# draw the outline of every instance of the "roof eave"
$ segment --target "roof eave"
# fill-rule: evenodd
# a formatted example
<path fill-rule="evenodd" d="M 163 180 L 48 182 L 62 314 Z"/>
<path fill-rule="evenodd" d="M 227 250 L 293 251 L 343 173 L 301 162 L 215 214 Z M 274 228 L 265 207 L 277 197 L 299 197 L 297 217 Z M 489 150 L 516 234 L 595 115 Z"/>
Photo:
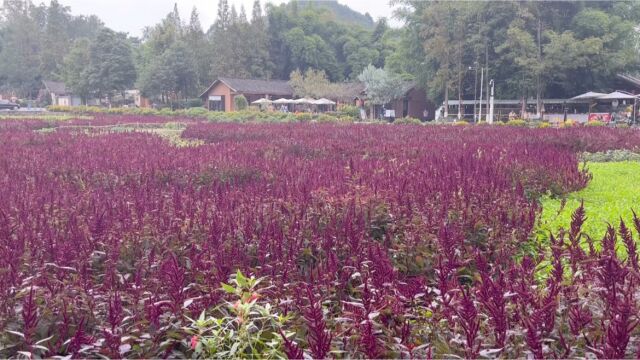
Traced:
<path fill-rule="evenodd" d="M 231 89 L 231 91 L 236 92 L 237 92 L 234 88 L 229 85 L 228 83 L 221 79 L 217 79 L 198 97 L 202 98 L 211 91 L 212 88 L 218 83 L 222 83 Z"/>

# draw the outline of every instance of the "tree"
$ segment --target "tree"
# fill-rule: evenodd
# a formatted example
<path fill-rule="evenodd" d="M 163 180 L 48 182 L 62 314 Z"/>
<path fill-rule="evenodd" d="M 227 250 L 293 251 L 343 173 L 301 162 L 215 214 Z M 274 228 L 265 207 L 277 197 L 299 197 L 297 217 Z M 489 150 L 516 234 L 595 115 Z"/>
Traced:
<path fill-rule="evenodd" d="M 90 43 L 88 39 L 79 39 L 74 44 L 64 60 L 63 77 L 66 87 L 86 101 L 91 92 L 91 88 L 89 80 L 90 54 Z"/>
<path fill-rule="evenodd" d="M 31 1 L 23 0 L 4 0 L 0 9 L 0 31 L 2 38 L 2 45 L 0 49 L 0 87 L 15 92 L 20 96 L 35 98 L 42 85 L 41 80 L 62 80 L 64 76 L 63 71 L 65 57 L 76 40 L 81 38 L 94 39 L 96 34 L 103 26 L 102 22 L 95 16 L 72 16 L 68 7 L 63 6 L 57 1 L 51 1 L 49 6 L 42 4 L 35 6 Z"/>
<path fill-rule="evenodd" d="M 294 91 L 294 95 L 301 97 L 321 98 L 330 96 L 334 91 L 334 87 L 328 79 L 324 71 L 309 68 L 306 72 L 302 73 L 299 69 L 291 73 L 289 83 Z"/>
<path fill-rule="evenodd" d="M 58 77 L 61 71 L 64 57 L 70 45 L 67 39 L 71 15 L 69 7 L 62 6 L 57 0 L 52 0 L 49 7 L 46 10 L 46 24 L 42 38 L 41 67 L 41 72 L 44 78 Z"/>
<path fill-rule="evenodd" d="M 191 14 L 190 21 L 187 27 L 185 43 L 186 42 L 187 46 L 192 52 L 194 57 L 193 61 L 196 68 L 197 79 L 196 83 L 199 88 L 205 87 L 210 81 L 209 77 L 211 57 L 210 45 L 207 40 L 201 25 L 197 9 L 194 7 Z"/>
<path fill-rule="evenodd" d="M 193 61 L 193 55 L 188 47 L 181 43 L 176 43 L 161 56 L 153 61 L 141 74 L 139 84 L 142 94 L 149 97 L 160 96 L 162 102 L 167 102 L 171 101 L 175 98 L 185 98 L 197 88 L 197 76 L 196 65 Z"/>
<path fill-rule="evenodd" d="M 3 33 L 3 45 L 0 54 L 0 79 L 3 79 L 5 89 L 15 90 L 19 96 L 34 97 L 41 85 L 42 76 L 40 72 L 41 68 L 41 59 L 40 54 L 42 45 L 38 25 L 31 15 L 31 4 L 18 0 L 6 1 L 0 11 L 4 20 L 2 25 Z"/>
<path fill-rule="evenodd" d="M 404 20 L 406 26 L 396 31 L 401 37 L 395 52 L 385 57 L 388 68 L 426 84 L 430 97 L 447 102 L 453 85 L 457 83 L 458 97 L 470 98 L 474 91 L 473 79 L 464 74 L 470 66 L 484 68 L 486 78 L 495 80 L 496 91 L 501 98 L 527 97 L 534 92 L 540 106 L 543 97 L 569 97 L 588 90 L 608 91 L 614 86 L 617 73 L 638 71 L 638 17 L 640 4 L 636 2 L 555 2 L 517 1 L 481 2 L 428 2 L 417 0 L 396 0 L 397 9 L 396 16 Z"/>
<path fill-rule="evenodd" d="M 317 34 L 307 35 L 302 27 L 295 27 L 287 32 L 284 37 L 291 56 L 291 60 L 296 67 L 302 70 L 312 68 L 324 70 L 328 75 L 331 80 L 336 81 L 341 80 L 342 76 L 338 67 L 334 52 L 324 39 Z"/>
<path fill-rule="evenodd" d="M 122 92 L 132 86 L 136 79 L 136 69 L 134 65 L 131 48 L 125 34 L 121 33 L 117 33 L 109 29 L 103 29 L 98 35 L 95 42 L 90 46 L 90 53 L 89 82 L 92 89 L 99 95 L 107 96 L 108 100 L 115 92 Z"/>
<path fill-rule="evenodd" d="M 401 78 L 382 69 L 377 68 L 371 65 L 364 69 L 362 73 L 358 78 L 365 86 L 365 90 L 368 100 L 372 106 L 371 117 L 374 117 L 373 105 L 384 105 L 400 97 L 404 94 L 404 85 Z"/>

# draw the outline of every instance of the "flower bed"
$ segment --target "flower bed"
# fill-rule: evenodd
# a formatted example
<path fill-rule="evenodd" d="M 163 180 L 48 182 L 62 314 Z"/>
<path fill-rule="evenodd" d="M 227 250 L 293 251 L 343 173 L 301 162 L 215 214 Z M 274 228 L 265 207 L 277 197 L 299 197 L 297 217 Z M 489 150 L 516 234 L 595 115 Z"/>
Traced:
<path fill-rule="evenodd" d="M 1 357 L 22 355 L 92 357 L 266 356 L 266 354 L 323 357 L 519 357 L 632 356 L 639 343 L 637 336 L 638 260 L 628 225 L 609 231 L 601 244 L 590 242 L 579 232 L 585 215 L 577 211 L 569 230 L 542 246 L 531 239 L 541 209 L 537 198 L 544 193 L 562 195 L 585 187 L 591 176 L 578 168 L 579 152 L 639 146 L 638 132 L 603 128 L 531 129 L 512 127 L 434 127 L 370 125 L 193 123 L 182 133 L 183 138 L 203 140 L 204 146 L 177 147 L 148 133 L 86 134 L 62 131 L 42 134 L 22 129 L 0 130 L 0 327 Z M 241 331 L 239 338 L 256 329 L 247 323 L 258 324 L 260 337 L 250 340 L 265 351 L 257 354 L 235 344 L 229 329 Z M 206 330 L 213 324 L 226 324 L 218 339 Z M 629 256 L 616 258 L 618 235 Z M 259 287 L 239 274 L 264 278 Z M 228 348 L 215 349 L 216 339 L 223 340 Z"/>

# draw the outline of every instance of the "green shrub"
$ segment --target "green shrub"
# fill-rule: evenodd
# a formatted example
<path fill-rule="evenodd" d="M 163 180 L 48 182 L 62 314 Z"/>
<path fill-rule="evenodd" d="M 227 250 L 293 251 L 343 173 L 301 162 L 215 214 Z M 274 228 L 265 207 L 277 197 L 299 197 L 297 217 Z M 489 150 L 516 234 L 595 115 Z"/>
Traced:
<path fill-rule="evenodd" d="M 422 125 L 422 122 L 418 119 L 410 117 L 406 117 L 404 118 L 399 118 L 394 121 L 393 124 L 400 125 Z"/>
<path fill-rule="evenodd" d="M 203 103 L 202 99 L 198 98 L 192 98 L 194 99 L 190 99 L 186 100 L 185 105 L 185 107 L 189 109 L 192 108 L 196 108 L 203 107 L 204 103 Z"/>
<path fill-rule="evenodd" d="M 238 95 L 234 97 L 234 103 L 236 112 L 237 111 L 242 111 L 247 109 L 249 105 L 247 100 L 245 96 L 243 95 Z"/>
<path fill-rule="evenodd" d="M 602 121 L 595 120 L 593 121 L 589 121 L 584 125 L 587 126 L 594 126 L 592 127 L 606 126 L 606 123 L 602 122 Z"/>
<path fill-rule="evenodd" d="M 340 119 L 335 116 L 333 116 L 325 114 L 320 114 L 322 115 L 317 116 L 315 120 L 318 122 L 323 123 L 329 123 L 338 122 L 339 120 Z"/>
<path fill-rule="evenodd" d="M 261 290 L 258 286 L 265 280 L 264 278 L 246 277 L 238 270 L 230 284 L 222 284 L 222 289 L 231 296 L 232 300 L 223 304 L 211 311 L 212 315 L 208 316 L 203 311 L 197 320 L 189 319 L 192 324 L 184 329 L 191 337 L 188 345 L 193 352 L 193 358 L 234 358 L 257 359 L 276 359 L 285 358 L 283 335 L 290 337 L 295 334 L 283 332 L 285 323 L 290 319 L 290 315 L 278 314 L 273 306 L 262 299 Z"/>
<path fill-rule="evenodd" d="M 311 113 L 299 113 L 295 114 L 296 121 L 304 122 L 309 121 L 313 119 L 313 117 Z"/>
<path fill-rule="evenodd" d="M 551 126 L 549 122 L 540 122 L 537 127 L 540 128 L 549 128 Z"/>
<path fill-rule="evenodd" d="M 71 107 L 67 106 L 50 105 L 46 107 L 47 110 L 53 112 L 71 112 Z"/>
<path fill-rule="evenodd" d="M 360 115 L 360 111 L 358 107 L 353 105 L 340 105 L 338 108 L 338 115 L 346 116 L 354 118 L 358 118 Z"/>
<path fill-rule="evenodd" d="M 515 119 L 507 121 L 506 125 L 508 126 L 512 126 L 523 127 L 527 126 L 527 122 L 525 120 L 519 119 Z"/>
<path fill-rule="evenodd" d="M 166 116 L 170 116 L 174 115 L 174 111 L 169 108 L 164 108 L 159 111 L 159 115 Z"/>
<path fill-rule="evenodd" d="M 194 107 L 187 110 L 186 111 L 186 115 L 192 117 L 204 117 L 208 115 L 209 111 L 206 109 L 202 107 Z"/>
<path fill-rule="evenodd" d="M 454 122 L 453 121 L 452 125 L 457 126 L 466 126 L 470 124 L 467 121 L 463 120 L 459 120 Z"/>

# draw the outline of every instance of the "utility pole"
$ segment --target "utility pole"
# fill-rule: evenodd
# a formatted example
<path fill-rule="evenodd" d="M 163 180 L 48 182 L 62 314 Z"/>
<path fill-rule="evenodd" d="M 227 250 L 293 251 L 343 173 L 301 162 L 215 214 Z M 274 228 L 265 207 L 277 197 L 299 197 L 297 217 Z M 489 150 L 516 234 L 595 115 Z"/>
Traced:
<path fill-rule="evenodd" d="M 637 94 L 634 98 L 633 106 L 632 119 L 632 125 L 635 125 L 636 123 L 636 117 L 637 99 L 638 98 Z"/>
<path fill-rule="evenodd" d="M 481 70 L 480 90 L 480 94 L 479 109 L 478 121 L 481 121 L 482 119 L 482 113 L 483 93 L 483 87 L 484 71 L 484 67 L 482 67 Z"/>
<path fill-rule="evenodd" d="M 478 122 L 477 113 L 477 96 L 478 76 L 477 78 L 478 73 L 477 71 L 479 65 L 477 61 L 474 64 L 475 75 L 474 80 L 474 105 L 473 116 L 474 122 Z"/>
<path fill-rule="evenodd" d="M 492 79 L 488 82 L 491 87 L 490 99 L 489 104 L 489 111 L 487 119 L 487 123 L 489 124 L 493 124 L 494 108 L 494 80 Z"/>

